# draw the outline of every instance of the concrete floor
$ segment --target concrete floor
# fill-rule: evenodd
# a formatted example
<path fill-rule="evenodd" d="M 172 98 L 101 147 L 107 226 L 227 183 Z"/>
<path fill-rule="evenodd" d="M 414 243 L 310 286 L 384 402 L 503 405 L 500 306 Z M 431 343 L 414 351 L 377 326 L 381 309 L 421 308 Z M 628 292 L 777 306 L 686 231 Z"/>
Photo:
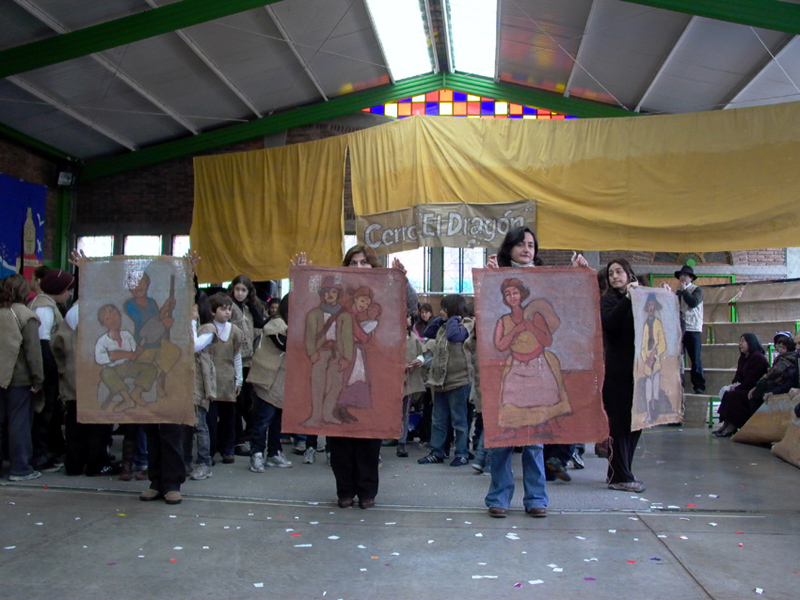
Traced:
<path fill-rule="evenodd" d="M 354 599 L 503 598 L 591 599 L 800 598 L 800 471 L 772 456 L 767 449 L 714 438 L 706 431 L 668 427 L 644 432 L 634 463 L 634 472 L 649 488 L 641 495 L 608 491 L 603 482 L 606 463 L 588 451 L 585 470 L 572 471 L 573 483 L 551 483 L 549 517 L 531 520 L 521 509 L 521 481 L 508 519 L 489 519 L 482 501 L 490 479 L 465 467 L 415 464 L 424 451 L 414 446 L 408 459 L 396 459 L 393 448 L 384 448 L 378 506 L 370 510 L 336 508 L 333 476 L 320 453 L 315 465 L 303 465 L 297 455 L 292 469 L 270 469 L 264 474 L 249 473 L 247 459 L 237 457 L 235 465 L 216 465 L 212 479 L 184 484 L 182 505 L 138 502 L 137 495 L 148 483 L 49 474 L 29 483 L 0 482 L 0 579 L 3 599 L 76 598 Z"/>

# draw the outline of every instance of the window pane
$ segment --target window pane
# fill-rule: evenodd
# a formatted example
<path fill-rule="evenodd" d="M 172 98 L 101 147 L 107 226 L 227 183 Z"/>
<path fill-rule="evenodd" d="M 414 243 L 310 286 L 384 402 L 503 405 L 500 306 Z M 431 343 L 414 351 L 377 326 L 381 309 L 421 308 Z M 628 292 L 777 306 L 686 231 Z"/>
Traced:
<path fill-rule="evenodd" d="M 426 293 L 428 289 L 429 248 L 421 247 L 416 249 L 387 255 L 387 266 L 391 266 L 393 259 L 397 258 L 403 265 L 407 272 L 407 277 L 412 287 L 419 293 Z"/>
<path fill-rule="evenodd" d="M 346 235 L 344 236 L 342 257 L 344 257 L 344 254 L 352 247 L 358 244 L 357 235 Z"/>
<path fill-rule="evenodd" d="M 445 247 L 443 250 L 443 266 L 444 270 L 443 277 L 443 292 L 448 293 L 460 293 L 461 273 L 460 265 L 461 255 L 460 248 L 451 248 Z"/>
<path fill-rule="evenodd" d="M 186 235 L 177 235 L 173 237 L 172 251 L 172 255 L 178 257 L 182 257 L 187 255 L 190 249 L 190 236 Z"/>
<path fill-rule="evenodd" d="M 444 267 L 443 290 L 446 293 L 474 294 L 472 274 L 472 268 L 482 268 L 485 264 L 485 248 L 444 248 Z"/>
<path fill-rule="evenodd" d="M 161 236 L 126 236 L 124 243 L 124 254 L 131 256 L 152 256 L 161 255 L 162 246 L 161 241 Z"/>
<path fill-rule="evenodd" d="M 84 252 L 89 257 L 105 257 L 113 255 L 114 240 L 114 236 L 84 236 L 77 239 L 77 249 Z"/>

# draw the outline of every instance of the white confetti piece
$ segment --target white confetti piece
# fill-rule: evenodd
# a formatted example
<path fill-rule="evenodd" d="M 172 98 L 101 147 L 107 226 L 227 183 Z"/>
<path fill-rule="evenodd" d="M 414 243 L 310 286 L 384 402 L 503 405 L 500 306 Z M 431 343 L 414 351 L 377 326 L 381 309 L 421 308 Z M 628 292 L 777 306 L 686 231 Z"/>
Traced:
<path fill-rule="evenodd" d="M 472 575 L 472 579 L 496 579 L 499 577 L 496 575 Z"/>
<path fill-rule="evenodd" d="M 681 535 L 680 537 L 679 535 L 679 539 L 686 540 L 690 539 L 687 536 L 683 535 Z"/>
<path fill-rule="evenodd" d="M 450 518 L 446 518 L 446 521 L 451 521 L 454 519 Z"/>
<path fill-rule="evenodd" d="M 262 582 L 258 582 L 260 583 L 255 583 L 253 584 L 255 588 L 262 588 L 264 587 L 264 583 Z"/>
<path fill-rule="evenodd" d="M 180 546 L 176 546 L 172 549 L 175 550 L 181 550 L 184 548 Z"/>
<path fill-rule="evenodd" d="M 86 549 L 89 547 L 85 545 L 81 547 L 84 549 Z"/>
<path fill-rule="evenodd" d="M 399 556 L 401 555 L 397 552 L 395 552 L 390 555 L 392 556 Z"/>
<path fill-rule="evenodd" d="M 638 542 L 639 540 L 639 538 L 633 538 L 633 541 Z"/>
<path fill-rule="evenodd" d="M 4 547 L 4 550 L 12 550 L 16 548 L 16 546 L 8 546 Z"/>
<path fill-rule="evenodd" d="M 431 544 L 435 542 L 433 541 L 435 540 L 431 539 L 426 542 L 429 544 Z"/>
<path fill-rule="evenodd" d="M 211 548 L 208 546 L 203 546 L 202 549 L 207 550 Z"/>
<path fill-rule="evenodd" d="M 254 516 L 254 513 L 250 512 L 249 514 L 248 512 L 248 516 Z"/>
<path fill-rule="evenodd" d="M 717 494 L 709 494 L 708 496 L 709 498 L 713 498 L 715 499 L 719 497 Z"/>
<path fill-rule="evenodd" d="M 473 523 L 469 521 L 465 521 L 464 523 L 468 525 L 470 525 Z"/>
<path fill-rule="evenodd" d="M 477 533 L 476 532 L 475 537 L 483 537 L 483 534 L 481 533 Z"/>
<path fill-rule="evenodd" d="M 547 565 L 549 569 L 550 568 L 554 568 L 558 567 L 558 565 L 553 563 Z"/>
<path fill-rule="evenodd" d="M 44 524 L 41 522 L 36 522 L 38 523 L 33 523 L 38 526 L 42 526 Z"/>
<path fill-rule="evenodd" d="M 178 517 L 175 515 L 169 515 L 169 516 L 170 519 L 174 519 Z"/>
<path fill-rule="evenodd" d="M 564 569 L 559 567 L 557 567 L 553 569 L 553 572 L 559 573 L 563 572 Z"/>
<path fill-rule="evenodd" d="M 297 544 L 293 547 L 299 548 L 312 547 L 312 544 L 308 543 L 310 544 Z"/>
<path fill-rule="evenodd" d="M 483 562 L 479 562 L 478 565 L 481 566 L 485 566 L 489 563 Z"/>
<path fill-rule="evenodd" d="M 667 535 L 661 534 L 656 537 L 663 539 L 667 538 Z"/>
<path fill-rule="evenodd" d="M 313 521 L 308 523 L 311 525 L 317 525 L 320 523 L 317 521 Z"/>
<path fill-rule="evenodd" d="M 519 538 L 518 534 L 512 533 L 507 533 L 505 537 L 508 539 L 513 540 L 519 540 Z"/>
<path fill-rule="evenodd" d="M 230 529 L 230 526 L 225 526 L 222 528 L 226 530 Z"/>
<path fill-rule="evenodd" d="M 593 558 L 584 559 L 584 562 L 599 562 L 599 559 L 595 557 L 591 557 Z"/>
<path fill-rule="evenodd" d="M 763 595 L 764 591 L 762 588 L 755 588 L 755 590 L 754 590 L 756 594 Z"/>
<path fill-rule="evenodd" d="M 330 537 L 329 535 L 327 539 L 333 540 L 337 540 L 340 539 L 340 536 L 332 535 Z"/>
<path fill-rule="evenodd" d="M 285 531 L 288 532 L 292 532 L 295 530 L 292 528 L 286 528 Z"/>
<path fill-rule="evenodd" d="M 361 572 L 365 572 L 368 570 L 365 568 L 361 568 L 360 570 Z"/>
<path fill-rule="evenodd" d="M 138 558 L 142 559 L 145 558 L 145 555 L 138 555 Z"/>
<path fill-rule="evenodd" d="M 667 509 L 679 509 L 680 507 L 676 505 L 668 505 Z"/>
<path fill-rule="evenodd" d="M 718 526 L 718 524 L 713 522 L 709 522 L 711 523 L 708 523 L 708 525 L 714 527 Z"/>
<path fill-rule="evenodd" d="M 199 526 L 204 527 L 206 526 L 206 523 L 199 523 Z"/>
<path fill-rule="evenodd" d="M 638 517 L 628 517 L 629 520 L 637 521 L 639 520 Z"/>
<path fill-rule="evenodd" d="M 583 536 L 576 536 L 575 535 L 576 539 L 582 540 L 584 540 L 587 539 Z"/>
<path fill-rule="evenodd" d="M 77 520 L 81 520 L 81 517 L 76 517 L 74 520 L 79 521 Z"/>
<path fill-rule="evenodd" d="M 609 529 L 608 532 L 614 534 L 618 531 L 615 529 Z"/>
<path fill-rule="evenodd" d="M 239 530 L 241 529 L 241 526 L 237 526 L 236 529 Z"/>
<path fill-rule="evenodd" d="M 315 506 L 319 505 L 319 502 L 317 501 L 312 501 L 307 503 L 310 505 Z"/>
<path fill-rule="evenodd" d="M 693 497 L 699 498 L 702 497 L 702 494 L 697 494 Z"/>
<path fill-rule="evenodd" d="M 690 519 L 685 517 L 680 517 L 679 520 L 690 521 Z"/>
<path fill-rule="evenodd" d="M 536 585 L 544 583 L 544 581 L 540 579 L 535 579 L 537 580 L 529 580 L 528 583 L 532 585 Z"/>
<path fill-rule="evenodd" d="M 396 525 L 396 522 L 387 522 L 384 524 L 388 526 L 391 525 Z"/>

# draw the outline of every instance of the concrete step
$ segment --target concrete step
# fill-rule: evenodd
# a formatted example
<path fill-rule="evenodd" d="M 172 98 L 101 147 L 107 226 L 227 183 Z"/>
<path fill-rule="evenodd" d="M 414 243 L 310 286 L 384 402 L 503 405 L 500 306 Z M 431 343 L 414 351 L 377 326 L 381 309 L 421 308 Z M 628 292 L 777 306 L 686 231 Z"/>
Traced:
<path fill-rule="evenodd" d="M 684 394 L 684 415 L 683 428 L 709 428 L 709 409 L 712 396 L 705 394 Z M 718 417 L 716 414 L 716 405 L 712 414 L 714 418 L 714 422 L 718 421 Z"/>
<path fill-rule="evenodd" d="M 776 332 L 781 331 L 788 331 L 794 334 L 797 326 L 797 321 L 767 321 L 763 322 L 713 323 L 708 323 L 703 326 L 705 331 L 710 330 L 715 344 L 722 343 L 737 343 L 742 334 L 747 333 L 754 333 L 765 347 L 767 343 L 771 343 Z"/>
<path fill-rule="evenodd" d="M 701 350 L 701 357 L 704 368 L 729 368 L 736 367 L 740 354 L 738 343 L 731 343 L 729 344 L 703 344 Z"/>
<path fill-rule="evenodd" d="M 725 369 L 717 368 L 705 368 L 704 364 L 704 373 L 706 381 L 706 394 L 711 395 L 716 395 L 719 390 L 722 386 L 730 384 L 736 372 L 736 368 L 729 368 Z M 688 393 L 693 390 L 688 365 L 684 372 L 683 378 L 684 384 L 684 388 Z"/>

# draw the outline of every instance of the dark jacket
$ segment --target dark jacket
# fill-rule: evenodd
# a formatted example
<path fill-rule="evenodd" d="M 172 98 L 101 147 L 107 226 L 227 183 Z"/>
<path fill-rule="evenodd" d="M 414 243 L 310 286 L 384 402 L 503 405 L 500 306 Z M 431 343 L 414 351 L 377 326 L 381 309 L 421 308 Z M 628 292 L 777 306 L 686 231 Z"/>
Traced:
<path fill-rule="evenodd" d="M 634 366 L 635 340 L 632 304 L 630 299 L 614 290 L 610 290 L 601 297 L 601 319 L 603 334 L 605 357 L 605 378 L 603 388 L 603 403 L 608 416 L 611 435 L 615 432 L 630 432 L 633 395 L 634 387 L 633 370 Z"/>
<path fill-rule="evenodd" d="M 752 389 L 760 378 L 765 375 L 769 368 L 767 358 L 764 354 L 758 353 L 752 353 L 748 354 L 740 354 L 736 372 L 731 383 L 738 383 L 736 390 L 747 393 Z"/>

